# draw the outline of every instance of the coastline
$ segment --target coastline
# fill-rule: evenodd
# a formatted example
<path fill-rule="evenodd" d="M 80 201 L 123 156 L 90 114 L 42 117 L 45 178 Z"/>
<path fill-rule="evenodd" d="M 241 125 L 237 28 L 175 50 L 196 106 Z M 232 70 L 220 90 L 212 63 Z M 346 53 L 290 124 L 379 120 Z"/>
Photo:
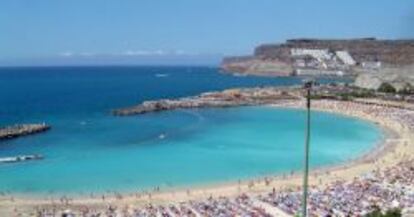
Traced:
<path fill-rule="evenodd" d="M 316 101 L 313 106 L 315 110 L 326 112 L 330 112 L 358 118 L 378 124 L 385 134 L 390 133 L 390 135 L 384 135 L 383 140 L 366 154 L 350 161 L 344 162 L 338 165 L 325 166 L 312 170 L 310 178 L 310 185 L 318 184 L 321 187 L 338 180 L 350 180 L 365 173 L 397 164 L 402 158 L 394 155 L 403 153 L 413 157 L 413 148 L 409 145 L 405 145 L 405 141 L 413 141 L 412 137 L 409 133 L 409 129 L 394 121 L 368 115 L 361 111 L 353 111 L 343 108 L 333 109 L 344 102 L 337 101 Z M 262 177 L 257 177 L 240 182 L 240 184 L 236 182 L 210 184 L 188 188 L 180 188 L 165 191 L 141 193 L 138 195 L 132 192 L 126 195 L 107 195 L 104 201 L 98 195 L 94 198 L 86 197 L 71 199 L 69 207 L 73 208 L 81 206 L 86 204 L 98 207 L 104 207 L 108 204 L 125 205 L 132 204 L 137 205 L 154 204 L 177 203 L 184 201 L 204 199 L 211 196 L 215 197 L 222 196 L 236 196 L 242 193 L 252 194 L 253 195 L 271 191 L 274 188 L 279 191 L 298 188 L 301 184 L 301 173 L 296 173 L 289 175 L 281 175 Z M 15 208 L 22 210 L 33 210 L 34 207 L 43 206 L 64 206 L 59 203 L 59 198 L 42 199 L 11 194 L 11 195 L 0 196 L 0 215 L 3 211 Z M 274 107 L 301 108 L 303 101 L 294 100 L 268 105 Z M 332 105 L 332 108 L 323 107 L 325 102 Z M 266 183 L 265 179 L 270 179 L 270 184 Z"/>

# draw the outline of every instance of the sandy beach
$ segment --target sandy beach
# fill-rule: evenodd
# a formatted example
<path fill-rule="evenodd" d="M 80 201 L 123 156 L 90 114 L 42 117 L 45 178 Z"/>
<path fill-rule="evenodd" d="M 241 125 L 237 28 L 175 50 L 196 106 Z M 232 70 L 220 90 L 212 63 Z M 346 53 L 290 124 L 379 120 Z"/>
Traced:
<path fill-rule="evenodd" d="M 107 194 L 103 196 L 99 194 L 76 198 L 39 198 L 28 196 L 19 196 L 6 193 L 0 196 L 0 216 L 17 216 L 18 212 L 23 214 L 19 216 L 31 216 L 36 208 L 42 207 L 60 210 L 70 209 L 77 210 L 86 205 L 95 209 L 105 209 L 109 205 L 120 207 L 139 207 L 148 204 L 167 204 L 201 200 L 211 197 L 225 196 L 230 197 L 235 197 L 243 193 L 250 195 L 256 195 L 274 191 L 284 191 L 288 189 L 299 189 L 302 183 L 302 174 L 298 172 L 272 177 L 265 177 L 233 183 L 227 183 L 216 185 L 210 185 L 188 189 L 183 188 L 165 191 L 156 189 L 152 192 L 132 192 L 128 194 Z M 386 134 L 381 144 L 376 145 L 375 149 L 359 158 L 344 164 L 321 168 L 311 171 L 309 182 L 311 186 L 316 185 L 320 188 L 336 181 L 348 181 L 375 170 L 381 170 L 395 165 L 402 161 L 414 159 L 414 143 L 410 119 L 401 118 L 404 111 L 409 118 L 413 113 L 407 110 L 353 102 L 339 101 L 315 100 L 312 104 L 312 108 L 319 111 L 331 112 L 359 118 L 376 123 L 383 129 Z M 275 107 L 304 108 L 304 101 L 296 101 L 288 100 L 269 105 Z"/>

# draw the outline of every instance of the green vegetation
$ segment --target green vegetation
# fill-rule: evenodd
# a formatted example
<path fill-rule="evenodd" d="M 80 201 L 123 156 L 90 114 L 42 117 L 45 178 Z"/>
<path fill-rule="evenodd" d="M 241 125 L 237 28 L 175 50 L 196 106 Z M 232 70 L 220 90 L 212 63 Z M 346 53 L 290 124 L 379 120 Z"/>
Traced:
<path fill-rule="evenodd" d="M 362 89 L 360 90 L 356 90 L 351 92 L 345 93 L 343 93 L 337 94 L 344 99 L 361 98 L 368 98 L 375 97 L 375 95 L 374 91 L 370 90 L 366 90 Z"/>
<path fill-rule="evenodd" d="M 378 89 L 379 92 L 390 93 L 395 93 L 397 92 L 395 88 L 390 84 L 386 82 L 385 82 L 383 83 L 382 83 L 380 87 Z"/>
<path fill-rule="evenodd" d="M 333 99 L 337 99 L 346 101 L 351 100 L 354 98 L 371 98 L 376 96 L 375 93 L 376 92 L 372 90 L 362 89 L 357 89 L 349 92 L 338 93 L 326 94 L 314 94 L 310 97 L 313 99 L 326 99 L 328 98 Z"/>
<path fill-rule="evenodd" d="M 414 88 L 411 84 L 407 83 L 402 89 L 398 91 L 399 94 L 406 95 L 413 94 L 414 92 Z"/>
<path fill-rule="evenodd" d="M 323 96 L 318 94 L 314 94 L 309 97 L 312 99 L 318 100 L 322 99 L 327 98 Z"/>
<path fill-rule="evenodd" d="M 353 96 L 351 93 L 342 93 L 338 94 L 339 99 L 345 101 L 347 101 L 352 100 Z"/>
<path fill-rule="evenodd" d="M 391 209 L 384 213 L 382 213 L 380 209 L 377 207 L 375 210 L 370 213 L 364 216 L 367 217 L 402 217 L 401 210 L 396 208 L 395 209 Z"/>

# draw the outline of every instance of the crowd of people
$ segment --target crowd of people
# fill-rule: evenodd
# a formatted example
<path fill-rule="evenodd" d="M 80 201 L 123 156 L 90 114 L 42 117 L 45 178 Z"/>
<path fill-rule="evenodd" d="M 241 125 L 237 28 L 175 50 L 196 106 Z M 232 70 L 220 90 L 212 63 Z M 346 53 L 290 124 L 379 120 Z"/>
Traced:
<path fill-rule="evenodd" d="M 102 210 L 92 209 L 86 206 L 80 208 L 76 211 L 66 210 L 59 210 L 58 208 L 46 209 L 37 209 L 34 215 L 44 217 L 55 217 L 59 216 L 72 217 L 76 216 L 89 217 L 185 217 L 201 217 L 205 216 L 218 217 L 237 216 L 266 217 L 270 217 L 272 216 L 264 209 L 258 205 L 254 204 L 255 199 L 245 194 L 239 196 L 234 198 L 226 197 L 221 197 L 215 198 L 211 197 L 205 200 L 197 201 L 191 201 L 182 203 L 156 206 L 151 204 L 138 208 L 132 208 L 129 206 L 119 207 L 108 205 L 106 209 Z"/>
<path fill-rule="evenodd" d="M 379 207 L 383 210 L 393 209 L 391 208 L 409 209 L 414 207 L 414 160 L 410 160 L 398 164 L 384 170 L 376 170 L 348 182 L 340 181 L 335 182 L 323 187 L 312 186 L 309 191 L 309 216 L 363 216 Z M 138 208 L 133 208 L 129 206 L 119 207 L 109 205 L 105 210 L 95 210 L 85 206 L 78 209 L 76 213 L 68 210 L 64 211 L 57 209 L 38 209 L 35 214 L 42 217 L 53 216 L 118 217 L 199 217 L 203 216 L 214 217 L 228 217 L 232 216 L 249 217 L 268 217 L 273 216 L 259 204 L 255 201 L 261 201 L 281 210 L 291 216 L 298 214 L 301 208 L 302 193 L 300 189 L 295 190 L 273 191 L 266 194 L 252 195 L 242 194 L 237 197 L 227 197 L 209 198 L 205 200 L 166 205 L 149 205 Z"/>
<path fill-rule="evenodd" d="M 363 216 L 379 207 L 383 210 L 388 210 L 394 208 L 404 209 L 414 207 L 414 161 L 410 161 L 402 162 L 395 166 L 388 168 L 384 171 L 378 170 L 372 172 L 356 178 L 350 182 L 338 181 L 322 188 L 318 187 L 311 188 L 309 192 L 309 208 L 310 216 Z M 289 191 L 287 192 L 277 192 L 259 196 L 260 200 L 271 204 L 281 209 L 290 215 L 294 215 L 301 209 L 302 191 Z"/>
<path fill-rule="evenodd" d="M 397 208 L 406 211 L 414 208 L 414 160 L 408 156 L 398 156 L 396 163 L 385 168 L 377 167 L 373 170 L 351 180 L 346 181 L 339 179 L 332 183 L 325 185 L 311 186 L 309 190 L 309 216 L 362 216 L 378 207 L 382 210 Z M 300 188 L 274 190 L 270 192 L 261 194 L 245 192 L 236 197 L 211 197 L 204 200 L 190 201 L 165 205 L 157 205 L 135 206 L 131 205 L 119 207 L 108 205 L 106 209 L 95 209 L 86 206 L 73 210 L 63 210 L 58 206 L 50 208 L 38 208 L 33 212 L 33 216 L 71 216 L 100 217 L 108 216 L 115 217 L 197 217 L 201 216 L 222 217 L 232 216 L 251 217 L 263 217 L 274 216 L 272 208 L 281 211 L 288 216 L 293 216 L 299 213 L 301 207 L 302 193 Z M 391 121 L 402 128 L 410 131 L 414 130 L 414 111 L 405 110 L 397 108 L 348 102 L 320 101 L 313 106 L 320 109 L 331 110 L 338 110 L 348 114 L 356 113 L 383 120 Z M 291 106 L 298 106 L 295 101 Z"/>

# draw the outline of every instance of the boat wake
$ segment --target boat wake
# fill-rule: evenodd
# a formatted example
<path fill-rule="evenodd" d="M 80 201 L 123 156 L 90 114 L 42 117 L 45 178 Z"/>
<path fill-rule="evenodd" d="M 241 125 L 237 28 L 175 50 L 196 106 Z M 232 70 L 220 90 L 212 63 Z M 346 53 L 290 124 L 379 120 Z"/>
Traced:
<path fill-rule="evenodd" d="M 166 138 L 166 134 L 163 133 L 159 135 L 158 138 L 161 139 L 161 140 Z"/>
<path fill-rule="evenodd" d="M 168 74 L 159 73 L 155 74 L 155 77 L 162 78 L 163 77 L 167 77 L 170 75 Z"/>
<path fill-rule="evenodd" d="M 22 155 L 10 157 L 6 157 L 0 158 L 0 164 L 5 163 L 15 163 L 27 161 L 34 160 L 42 160 L 44 157 L 41 155 L 36 154 L 34 155 Z"/>

